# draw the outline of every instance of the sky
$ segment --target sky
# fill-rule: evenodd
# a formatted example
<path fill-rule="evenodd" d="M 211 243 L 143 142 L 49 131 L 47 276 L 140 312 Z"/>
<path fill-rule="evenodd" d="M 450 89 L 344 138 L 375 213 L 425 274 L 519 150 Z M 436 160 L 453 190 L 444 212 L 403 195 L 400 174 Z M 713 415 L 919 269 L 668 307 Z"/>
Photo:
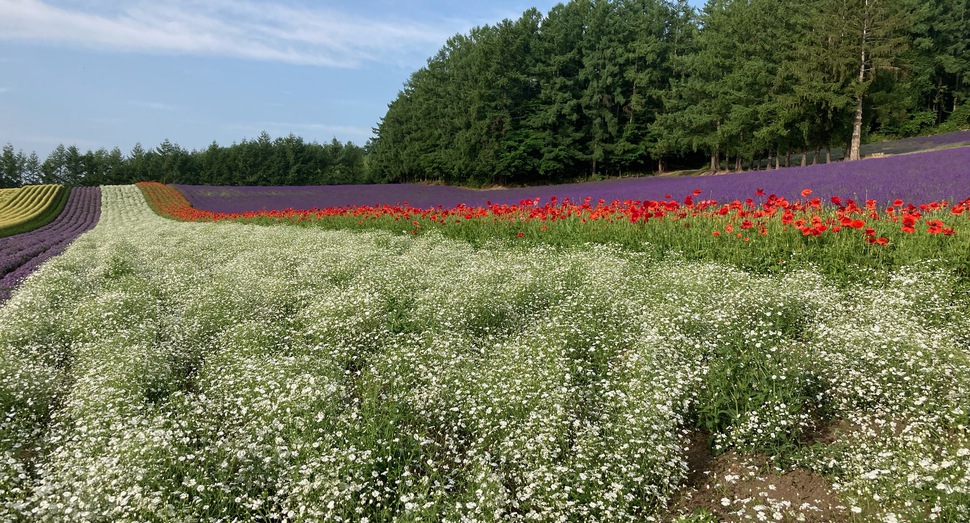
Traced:
<path fill-rule="evenodd" d="M 561 0 L 439 0 L 413 1 L 371 0 L 341 1 L 279 0 L 0 0 L 0 141 L 28 154 L 34 150 L 42 160 L 59 144 L 76 146 L 82 151 L 118 147 L 126 155 L 138 143 L 149 149 L 167 139 L 185 149 L 204 149 L 214 141 L 223 146 L 257 138 L 264 130 L 273 138 L 292 134 L 321 143 L 336 140 L 364 145 L 410 75 L 438 51 L 449 37 L 475 27 L 517 17 L 533 6 L 545 14 Z"/>

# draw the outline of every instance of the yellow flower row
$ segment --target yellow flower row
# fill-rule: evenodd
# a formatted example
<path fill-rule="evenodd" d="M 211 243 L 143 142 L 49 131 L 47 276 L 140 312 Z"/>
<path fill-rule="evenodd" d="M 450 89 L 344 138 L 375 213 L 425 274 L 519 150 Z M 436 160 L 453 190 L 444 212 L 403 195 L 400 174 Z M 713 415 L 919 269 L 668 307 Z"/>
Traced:
<path fill-rule="evenodd" d="M 34 185 L 13 189 L 4 189 L 0 195 L 0 237 L 20 232 L 32 222 L 43 221 L 44 216 L 55 209 L 58 202 L 62 200 L 67 191 L 62 185 L 48 184 L 50 185 Z"/>

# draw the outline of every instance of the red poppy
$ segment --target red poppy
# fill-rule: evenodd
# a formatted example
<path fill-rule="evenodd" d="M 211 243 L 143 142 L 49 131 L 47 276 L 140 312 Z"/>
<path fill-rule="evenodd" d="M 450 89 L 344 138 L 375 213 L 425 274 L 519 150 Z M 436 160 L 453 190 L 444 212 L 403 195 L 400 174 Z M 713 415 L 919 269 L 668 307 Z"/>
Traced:
<path fill-rule="evenodd" d="M 812 190 L 807 188 L 801 191 L 801 195 L 804 197 L 806 197 L 812 194 Z"/>

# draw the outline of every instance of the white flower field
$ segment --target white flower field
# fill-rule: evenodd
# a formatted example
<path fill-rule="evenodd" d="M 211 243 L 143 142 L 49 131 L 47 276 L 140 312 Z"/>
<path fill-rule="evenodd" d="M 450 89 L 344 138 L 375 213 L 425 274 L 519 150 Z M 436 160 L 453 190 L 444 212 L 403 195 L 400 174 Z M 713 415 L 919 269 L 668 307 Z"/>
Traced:
<path fill-rule="evenodd" d="M 685 521 L 746 520 L 818 521 L 823 513 L 860 521 L 968 521 L 970 513 L 970 297 L 952 274 L 920 265 L 839 284 L 809 270 L 764 277 L 723 265 L 649 256 L 603 246 L 560 248 L 498 242 L 478 247 L 432 234 L 412 238 L 385 232 L 329 231 L 299 227 L 177 222 L 154 215 L 136 186 L 106 186 L 99 225 L 29 278 L 0 309 L 0 521 Z M 745 500 L 724 487 L 722 513 L 691 510 L 687 443 L 701 435 L 717 455 L 726 452 L 765 456 L 777 473 L 798 468 L 828 480 L 842 505 L 832 511 L 775 498 L 770 490 Z"/>

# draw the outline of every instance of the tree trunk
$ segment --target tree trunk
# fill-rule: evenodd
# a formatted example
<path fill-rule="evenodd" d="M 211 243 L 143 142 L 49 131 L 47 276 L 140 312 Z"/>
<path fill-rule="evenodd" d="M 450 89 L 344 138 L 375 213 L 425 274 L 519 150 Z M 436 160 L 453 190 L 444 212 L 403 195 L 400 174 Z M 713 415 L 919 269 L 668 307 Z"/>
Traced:
<path fill-rule="evenodd" d="M 781 159 L 780 150 L 775 152 L 775 169 L 777 170 L 781 168 Z"/>
<path fill-rule="evenodd" d="M 863 97 L 861 94 L 857 96 L 857 104 L 854 119 L 852 137 L 849 146 L 849 153 L 846 159 L 851 161 L 860 160 L 861 138 L 861 133 L 863 118 Z"/>
<path fill-rule="evenodd" d="M 665 168 L 664 161 L 661 157 L 661 159 L 658 159 L 658 173 L 662 174 L 663 173 L 665 172 Z"/>
<path fill-rule="evenodd" d="M 863 104 L 864 98 L 863 89 L 866 73 L 868 34 L 867 20 L 863 23 L 862 32 L 862 41 L 861 60 L 859 72 L 859 92 L 857 96 L 855 116 L 854 118 L 852 136 L 849 147 L 849 153 L 848 160 L 853 161 L 860 159 L 861 140 L 863 116 Z M 866 5 L 870 3 L 867 0 Z"/>
<path fill-rule="evenodd" d="M 800 165 L 803 167 L 808 165 L 808 156 L 809 150 L 805 147 L 802 151 L 802 153 Z"/>
<path fill-rule="evenodd" d="M 827 144 L 826 149 L 826 159 L 825 164 L 831 163 L 831 146 Z"/>
<path fill-rule="evenodd" d="M 790 148 L 786 148 L 785 163 L 784 167 L 790 167 L 791 165 L 791 152 Z"/>
<path fill-rule="evenodd" d="M 943 115 L 943 111 L 946 111 L 945 103 L 943 100 L 943 77 L 936 81 L 936 125 L 940 125 L 947 118 Z M 953 99 L 956 99 L 956 95 L 954 95 Z"/>
<path fill-rule="evenodd" d="M 819 163 L 821 146 L 817 146 L 815 149 L 812 164 L 815 165 Z"/>
<path fill-rule="evenodd" d="M 711 157 L 710 170 L 714 173 L 718 172 L 719 164 L 719 153 L 717 148 L 714 148 L 712 152 Z"/>

